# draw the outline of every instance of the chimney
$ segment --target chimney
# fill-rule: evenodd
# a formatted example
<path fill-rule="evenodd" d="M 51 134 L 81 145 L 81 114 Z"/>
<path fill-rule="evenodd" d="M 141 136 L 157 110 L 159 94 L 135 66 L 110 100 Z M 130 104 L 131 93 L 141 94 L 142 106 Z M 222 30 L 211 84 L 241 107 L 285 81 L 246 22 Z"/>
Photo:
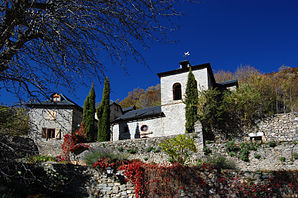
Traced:
<path fill-rule="evenodd" d="M 180 66 L 180 69 L 189 67 L 190 66 L 190 62 L 188 60 L 184 60 L 184 61 L 179 62 Z"/>

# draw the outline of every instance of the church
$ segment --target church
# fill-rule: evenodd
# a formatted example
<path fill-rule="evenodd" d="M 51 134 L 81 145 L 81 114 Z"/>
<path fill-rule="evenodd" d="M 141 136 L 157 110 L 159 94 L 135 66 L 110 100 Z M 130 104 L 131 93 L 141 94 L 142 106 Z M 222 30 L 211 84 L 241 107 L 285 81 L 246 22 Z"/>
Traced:
<path fill-rule="evenodd" d="M 187 82 L 189 68 L 190 66 L 197 82 L 198 91 L 204 90 L 217 87 L 221 89 L 234 89 L 239 86 L 237 80 L 228 81 L 219 83 L 216 82 L 213 73 L 210 63 L 207 63 L 193 66 L 191 66 L 188 60 L 180 62 L 180 68 L 170 71 L 163 72 L 157 74 L 160 79 L 161 95 L 161 105 L 159 106 L 142 109 L 136 109 L 133 107 L 123 109 L 115 103 L 111 105 L 111 118 L 112 116 L 111 125 L 112 141 L 127 139 L 145 138 L 183 134 L 185 133 L 185 104 L 183 103 Z M 119 111 L 115 111 L 116 108 Z"/>
<path fill-rule="evenodd" d="M 111 141 L 114 141 L 127 139 L 146 138 L 163 136 L 176 135 L 185 133 L 185 104 L 183 103 L 188 77 L 189 68 L 190 66 L 197 82 L 198 91 L 200 91 L 216 87 L 223 89 L 233 89 L 239 86 L 236 80 L 217 83 L 214 78 L 212 69 L 209 63 L 191 66 L 189 61 L 182 61 L 179 68 L 171 71 L 162 72 L 157 74 L 160 79 L 161 95 L 161 105 L 143 109 L 136 109 L 134 106 L 122 109 L 118 103 L 110 101 Z M 78 105 L 63 94 L 53 93 L 48 101 L 40 102 L 31 102 L 25 105 L 30 108 L 28 114 L 31 121 L 31 130 L 29 135 L 32 139 L 49 143 L 62 142 L 64 135 L 79 129 L 82 118 L 83 109 Z"/>

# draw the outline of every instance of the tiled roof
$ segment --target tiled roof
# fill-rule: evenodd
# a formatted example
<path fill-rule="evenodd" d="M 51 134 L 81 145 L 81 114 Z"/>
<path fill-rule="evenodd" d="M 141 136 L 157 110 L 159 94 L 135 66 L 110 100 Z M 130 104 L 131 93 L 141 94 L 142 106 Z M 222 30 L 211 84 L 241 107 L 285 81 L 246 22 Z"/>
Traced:
<path fill-rule="evenodd" d="M 164 115 L 161 110 L 161 106 L 155 106 L 157 107 L 153 107 L 142 109 L 140 109 L 129 111 L 118 118 L 113 122 L 116 122 L 125 121 L 136 120 L 149 118 L 156 117 L 164 116 Z"/>
<path fill-rule="evenodd" d="M 129 111 L 136 110 L 136 109 L 135 105 L 133 105 L 129 107 L 123 109 L 123 113 L 125 113 Z"/>
<path fill-rule="evenodd" d="M 210 86 L 214 86 L 216 84 L 213 73 L 210 63 L 206 63 L 202 64 L 193 66 L 190 66 L 192 70 L 193 71 L 202 69 L 207 68 L 208 73 L 211 79 L 209 80 L 211 80 L 211 84 L 213 85 Z M 160 77 L 159 78 L 171 75 L 179 74 L 182 73 L 189 72 L 189 67 L 185 67 L 187 68 L 181 68 L 174 70 L 160 73 L 156 74 Z"/>
<path fill-rule="evenodd" d="M 238 87 L 238 80 L 228 80 L 230 81 L 226 81 L 217 83 L 217 85 L 227 87 L 235 86 Z"/>
<path fill-rule="evenodd" d="M 71 100 L 67 97 L 62 94 L 59 94 L 61 98 L 61 100 L 56 102 L 55 102 L 51 100 L 49 100 L 37 102 L 36 101 L 30 102 L 27 103 L 26 106 L 31 107 L 36 107 L 53 106 L 72 106 L 78 108 L 79 110 L 83 110 L 82 107 L 81 107 L 77 104 Z"/>

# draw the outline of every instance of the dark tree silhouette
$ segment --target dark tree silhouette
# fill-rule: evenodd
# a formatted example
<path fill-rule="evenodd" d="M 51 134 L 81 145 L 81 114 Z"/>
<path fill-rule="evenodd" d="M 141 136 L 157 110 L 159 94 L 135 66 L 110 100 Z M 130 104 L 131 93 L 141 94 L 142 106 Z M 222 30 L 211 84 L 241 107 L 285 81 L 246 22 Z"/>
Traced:
<path fill-rule="evenodd" d="M 125 63 L 127 57 L 132 56 L 138 61 L 143 61 L 137 46 L 148 47 L 149 41 L 163 39 L 166 32 L 172 29 L 171 16 L 178 15 L 174 8 L 175 1 L 167 0 L 163 1 L 155 0 L 135 0 L 131 1 L 123 0 L 74 0 L 70 1 L 62 0 L 2 0 L 0 4 L 0 88 L 26 97 L 42 94 L 49 90 L 50 85 L 74 88 L 74 83 L 81 83 L 90 77 L 96 75 L 99 80 L 104 76 L 104 68 L 102 58 L 109 56 L 113 62 Z"/>

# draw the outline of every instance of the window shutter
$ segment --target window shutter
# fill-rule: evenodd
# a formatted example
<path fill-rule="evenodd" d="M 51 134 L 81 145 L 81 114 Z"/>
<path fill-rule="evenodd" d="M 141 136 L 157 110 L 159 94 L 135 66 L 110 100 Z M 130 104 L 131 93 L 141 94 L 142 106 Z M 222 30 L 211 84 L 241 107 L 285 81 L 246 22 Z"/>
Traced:
<path fill-rule="evenodd" d="M 46 138 L 46 128 L 42 128 L 42 138 Z"/>
<path fill-rule="evenodd" d="M 56 128 L 55 131 L 55 138 L 57 139 L 61 139 L 61 129 L 60 128 Z"/>

